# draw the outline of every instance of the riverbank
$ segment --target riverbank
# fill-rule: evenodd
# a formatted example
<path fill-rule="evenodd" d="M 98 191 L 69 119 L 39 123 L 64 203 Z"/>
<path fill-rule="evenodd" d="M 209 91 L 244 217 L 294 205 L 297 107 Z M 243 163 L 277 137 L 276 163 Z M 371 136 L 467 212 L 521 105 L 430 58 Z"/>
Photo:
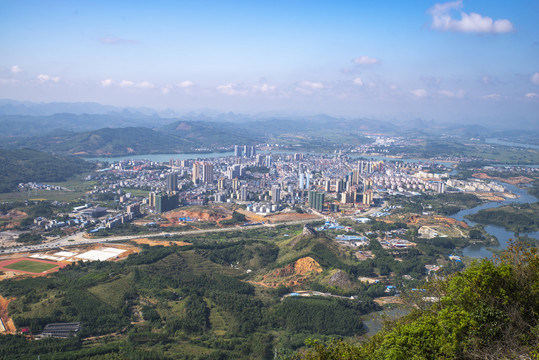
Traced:
<path fill-rule="evenodd" d="M 460 211 L 450 217 L 459 221 L 463 221 L 470 226 L 474 226 L 478 224 L 466 217 L 475 214 L 482 210 L 491 209 L 513 204 L 521 204 L 534 203 L 539 201 L 536 197 L 530 194 L 525 190 L 513 185 L 507 183 L 503 183 L 504 187 L 518 197 L 512 198 L 507 198 L 503 201 L 499 202 L 490 202 L 468 209 Z M 493 225 L 489 225 L 484 226 L 485 231 L 490 235 L 496 237 L 498 244 L 497 246 L 476 244 L 468 246 L 462 250 L 462 255 L 474 258 L 492 258 L 493 254 L 489 249 L 498 250 L 506 250 L 510 239 L 515 239 L 515 233 L 507 230 L 500 226 Z M 520 233 L 521 236 L 525 236 L 539 240 L 539 232 Z"/>

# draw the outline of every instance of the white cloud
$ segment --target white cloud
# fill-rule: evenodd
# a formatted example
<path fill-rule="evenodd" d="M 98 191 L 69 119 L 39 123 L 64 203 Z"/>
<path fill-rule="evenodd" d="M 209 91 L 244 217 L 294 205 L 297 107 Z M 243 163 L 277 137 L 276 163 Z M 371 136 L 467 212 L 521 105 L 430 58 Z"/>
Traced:
<path fill-rule="evenodd" d="M 259 86 L 255 86 L 255 89 L 261 92 L 266 93 L 270 93 L 275 91 L 276 90 L 276 86 L 265 83 Z"/>
<path fill-rule="evenodd" d="M 462 0 L 455 1 L 436 4 L 427 11 L 432 15 L 432 21 L 431 28 L 442 31 L 468 32 L 473 33 L 503 33 L 512 32 L 514 29 L 513 25 L 509 20 L 505 19 L 494 20 L 487 16 L 483 16 L 477 13 L 469 13 L 461 12 L 461 20 L 452 18 L 451 11 L 454 10 L 460 9 L 464 6 Z"/>
<path fill-rule="evenodd" d="M 438 93 L 439 95 L 444 96 L 450 98 L 456 98 L 460 99 L 464 97 L 465 93 L 463 90 L 459 90 L 456 92 L 454 92 L 446 90 L 439 90 Z"/>
<path fill-rule="evenodd" d="M 355 64 L 362 65 L 369 65 L 376 64 L 380 62 L 379 59 L 373 58 L 366 56 L 359 56 L 361 57 L 354 58 L 353 61 Z"/>
<path fill-rule="evenodd" d="M 356 77 L 353 81 L 355 85 L 362 86 L 363 86 L 363 82 L 361 78 L 360 77 Z"/>
<path fill-rule="evenodd" d="M 303 81 L 300 85 L 307 88 L 316 89 L 323 89 L 324 87 L 324 85 L 320 82 Z"/>
<path fill-rule="evenodd" d="M 375 88 L 376 87 L 376 83 L 372 82 L 369 82 L 368 85 L 369 88 Z"/>
<path fill-rule="evenodd" d="M 194 83 L 191 81 L 185 80 L 187 81 L 183 81 L 177 84 L 178 87 L 184 88 L 188 88 L 194 86 Z"/>
<path fill-rule="evenodd" d="M 154 84 L 151 83 L 151 82 L 143 81 L 145 82 L 140 82 L 136 84 L 135 83 L 135 87 L 139 88 L 143 88 L 147 89 L 154 88 Z"/>
<path fill-rule="evenodd" d="M 132 81 L 126 80 L 124 80 L 119 83 L 119 86 L 124 87 L 134 86 L 136 84 Z"/>
<path fill-rule="evenodd" d="M 156 86 L 152 83 L 147 81 L 139 82 L 138 83 L 133 81 L 128 80 L 124 80 L 117 84 L 121 87 L 132 87 L 146 89 L 150 89 L 155 87 Z"/>
<path fill-rule="evenodd" d="M 539 84 L 539 72 L 535 72 L 532 76 L 530 80 L 531 80 L 531 82 L 535 84 Z"/>
<path fill-rule="evenodd" d="M 17 73 L 22 72 L 22 69 L 17 65 L 13 65 L 11 68 L 11 72 L 13 73 Z"/>
<path fill-rule="evenodd" d="M 499 94 L 490 94 L 482 96 L 483 99 L 488 100 L 496 100 L 500 98 L 502 96 Z"/>
<path fill-rule="evenodd" d="M 397 85 L 394 85 L 394 84 L 390 86 L 390 89 L 393 90 L 397 90 L 398 89 Z"/>
<path fill-rule="evenodd" d="M 58 77 L 52 77 L 48 75 L 44 74 L 39 74 L 37 78 L 42 82 L 55 82 L 55 83 L 59 82 L 60 78 Z"/>
<path fill-rule="evenodd" d="M 113 84 L 113 80 L 111 79 L 107 79 L 103 80 L 99 82 L 102 87 L 109 87 Z"/>
<path fill-rule="evenodd" d="M 417 90 L 412 90 L 411 93 L 417 97 L 422 98 L 427 96 L 427 91 L 424 89 L 415 89 Z"/>
<path fill-rule="evenodd" d="M 161 88 L 161 90 L 162 94 L 166 95 L 170 93 L 170 87 L 165 87 Z"/>
<path fill-rule="evenodd" d="M 240 89 L 238 85 L 234 83 L 228 83 L 230 84 L 221 85 L 217 86 L 216 89 L 223 94 L 232 96 L 237 95 L 246 95 L 246 91 L 242 89 Z"/>
<path fill-rule="evenodd" d="M 528 93 L 524 95 L 526 96 L 524 97 L 531 98 L 538 98 L 539 96 L 537 93 Z"/>

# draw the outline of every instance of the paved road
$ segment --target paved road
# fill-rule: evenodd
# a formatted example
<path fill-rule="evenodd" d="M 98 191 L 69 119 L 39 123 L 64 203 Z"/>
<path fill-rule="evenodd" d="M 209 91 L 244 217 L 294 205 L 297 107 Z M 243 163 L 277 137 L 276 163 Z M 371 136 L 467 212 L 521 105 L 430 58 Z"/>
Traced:
<path fill-rule="evenodd" d="M 0 254 L 11 254 L 15 253 L 48 250 L 63 247 L 75 246 L 87 244 L 99 243 L 116 242 L 144 238 L 149 238 L 175 236 L 196 235 L 207 233 L 213 233 L 239 231 L 243 231 L 252 229 L 267 228 L 271 228 L 282 225 L 290 225 L 303 224 L 321 220 L 317 217 L 316 219 L 300 220 L 295 221 L 281 222 L 274 224 L 266 224 L 240 227 L 242 226 L 226 228 L 207 229 L 172 232 L 163 232 L 151 234 L 146 234 L 126 236 L 115 236 L 103 238 L 83 238 L 84 231 L 49 242 L 36 245 L 30 245 L 0 250 Z"/>
<path fill-rule="evenodd" d="M 274 224 L 265 224 L 242 227 L 240 226 L 228 228 L 205 229 L 173 232 L 163 232 L 152 234 L 148 234 L 125 236 L 117 236 L 102 238 L 84 238 L 83 235 L 86 232 L 81 232 L 42 244 L 22 246 L 0 250 L 0 255 L 5 254 L 13 254 L 22 252 L 45 251 L 62 247 L 76 246 L 81 245 L 99 243 L 116 242 L 144 238 L 149 238 L 175 236 L 197 235 L 205 233 L 213 233 L 239 231 L 243 231 L 252 229 L 267 228 L 271 228 L 282 225 L 290 225 L 303 224 L 320 220 L 320 218 L 313 219 L 281 222 Z M 372 209 L 360 215 L 367 216 L 379 211 L 386 206 L 385 202 L 381 207 Z M 351 218 L 356 216 L 347 216 Z"/>

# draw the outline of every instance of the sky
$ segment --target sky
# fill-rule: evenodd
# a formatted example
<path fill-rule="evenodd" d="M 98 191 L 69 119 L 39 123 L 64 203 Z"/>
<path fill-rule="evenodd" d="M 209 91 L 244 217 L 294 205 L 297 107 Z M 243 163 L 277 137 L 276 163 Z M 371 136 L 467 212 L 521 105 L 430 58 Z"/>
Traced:
<path fill-rule="evenodd" d="M 417 118 L 442 122 L 493 124 L 497 123 L 539 125 L 539 0 L 458 0 L 449 2 L 388 0 L 368 1 L 304 1 L 300 0 L 202 1 L 108 1 L 2 0 L 0 6 L 0 98 L 36 102 L 98 102 L 107 105 L 169 109 L 184 112 L 205 109 L 241 113 L 294 113 L 404 120 Z"/>

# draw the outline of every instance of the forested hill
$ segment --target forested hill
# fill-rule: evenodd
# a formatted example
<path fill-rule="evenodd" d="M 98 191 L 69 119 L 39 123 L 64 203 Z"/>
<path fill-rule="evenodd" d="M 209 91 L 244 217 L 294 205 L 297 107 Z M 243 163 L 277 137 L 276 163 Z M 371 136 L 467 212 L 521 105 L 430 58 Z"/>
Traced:
<path fill-rule="evenodd" d="M 387 327 L 365 343 L 357 345 L 342 341 L 335 341 L 324 344 L 319 342 L 311 342 L 310 350 L 296 355 L 291 359 L 327 360 L 348 359 L 352 360 L 413 359 L 539 359 L 539 259 L 536 248 L 524 250 L 518 245 L 511 247 L 496 263 L 485 259 L 480 262 L 476 262 L 462 273 L 458 273 L 447 279 L 432 283 L 423 291 L 417 291 L 409 299 L 417 305 L 415 311 Z"/>
<path fill-rule="evenodd" d="M 63 181 L 72 176 L 92 169 L 96 166 L 79 158 L 53 155 L 48 153 L 29 149 L 11 150 L 4 150 L 0 149 L 0 192 L 6 192 L 13 191 L 19 183 L 32 182 L 54 182 Z"/>
<path fill-rule="evenodd" d="M 106 128 L 82 132 L 60 132 L 43 136 L 3 138 L 3 147 L 13 149 L 21 147 L 32 147 L 33 149 L 69 155 L 81 155 L 92 156 L 159 153 L 195 151 L 202 148 L 230 147 L 235 144 L 251 144 L 258 137 L 250 135 L 239 127 L 223 124 L 187 122 L 179 122 L 163 128 L 155 129 L 143 127 Z"/>

